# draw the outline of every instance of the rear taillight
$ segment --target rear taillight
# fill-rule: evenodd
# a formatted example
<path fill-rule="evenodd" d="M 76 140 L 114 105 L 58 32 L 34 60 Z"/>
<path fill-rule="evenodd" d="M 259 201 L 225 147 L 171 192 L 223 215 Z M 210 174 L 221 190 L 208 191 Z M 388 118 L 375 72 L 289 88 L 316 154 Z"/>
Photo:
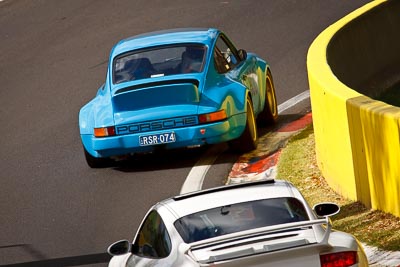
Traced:
<path fill-rule="evenodd" d="M 199 122 L 202 123 L 207 123 L 219 121 L 224 120 L 228 117 L 227 116 L 225 110 L 219 110 L 219 111 L 211 113 L 206 114 L 202 114 L 198 116 Z"/>
<path fill-rule="evenodd" d="M 100 137 L 115 136 L 115 127 L 112 126 L 110 127 L 94 128 L 94 133 L 95 137 Z"/>
<path fill-rule="evenodd" d="M 348 251 L 344 252 L 341 252 L 328 254 L 320 255 L 320 257 L 321 267 L 345 267 L 353 265 L 357 263 L 358 261 L 357 252 L 353 251 Z"/>

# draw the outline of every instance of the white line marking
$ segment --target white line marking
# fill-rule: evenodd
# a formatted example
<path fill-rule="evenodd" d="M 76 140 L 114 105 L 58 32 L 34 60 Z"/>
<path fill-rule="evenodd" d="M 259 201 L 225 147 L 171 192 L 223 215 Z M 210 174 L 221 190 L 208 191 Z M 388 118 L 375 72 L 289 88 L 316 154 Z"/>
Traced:
<path fill-rule="evenodd" d="M 202 188 L 203 182 L 208 170 L 212 165 L 221 153 L 222 153 L 227 149 L 220 146 L 215 145 L 207 150 L 205 154 L 202 156 L 191 170 L 186 179 L 181 189 L 180 195 L 181 194 L 187 193 L 199 190 Z"/>
<path fill-rule="evenodd" d="M 180 194 L 188 193 L 194 191 L 201 190 L 205 176 L 206 176 L 207 172 L 211 166 L 222 152 L 226 151 L 226 147 L 222 150 L 220 146 L 214 146 L 207 151 L 199 160 L 191 170 L 186 179 L 181 189 Z M 310 97 L 309 91 L 308 90 L 286 101 L 278 106 L 278 113 L 281 113 L 286 110 L 294 106 L 300 102 Z"/>
<path fill-rule="evenodd" d="M 309 90 L 308 90 L 286 101 L 278 106 L 278 114 L 294 106 L 300 102 L 310 97 L 310 93 Z"/>

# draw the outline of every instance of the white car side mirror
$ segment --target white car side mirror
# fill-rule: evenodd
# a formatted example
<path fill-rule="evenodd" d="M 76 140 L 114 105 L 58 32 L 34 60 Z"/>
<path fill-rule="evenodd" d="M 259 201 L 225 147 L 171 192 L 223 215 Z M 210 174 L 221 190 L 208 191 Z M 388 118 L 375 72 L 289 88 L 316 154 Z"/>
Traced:
<path fill-rule="evenodd" d="M 132 244 L 127 240 L 120 240 L 110 245 L 107 250 L 108 254 L 112 256 L 120 256 L 128 253 L 132 251 L 131 250 Z"/>
<path fill-rule="evenodd" d="M 322 217 L 327 217 L 335 215 L 339 213 L 340 209 L 340 208 L 337 204 L 333 203 L 321 203 L 314 205 L 313 209 L 317 216 Z"/>

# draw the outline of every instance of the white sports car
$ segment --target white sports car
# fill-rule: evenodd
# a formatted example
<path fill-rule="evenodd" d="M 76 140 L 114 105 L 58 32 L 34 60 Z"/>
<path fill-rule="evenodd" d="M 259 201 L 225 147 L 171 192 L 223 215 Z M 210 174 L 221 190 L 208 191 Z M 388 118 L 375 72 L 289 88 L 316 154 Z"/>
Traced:
<path fill-rule="evenodd" d="M 108 253 L 113 256 L 109 264 L 110 267 L 123 266 L 240 266 L 325 266 L 343 267 L 348 266 L 368 266 L 368 262 L 362 247 L 355 237 L 346 233 L 332 230 L 329 216 L 339 213 L 339 207 L 332 203 L 316 204 L 312 210 L 301 194 L 291 183 L 280 180 L 266 180 L 262 181 L 224 186 L 177 196 L 162 201 L 153 206 L 146 215 L 132 243 L 127 240 L 118 241 L 108 248 Z"/>

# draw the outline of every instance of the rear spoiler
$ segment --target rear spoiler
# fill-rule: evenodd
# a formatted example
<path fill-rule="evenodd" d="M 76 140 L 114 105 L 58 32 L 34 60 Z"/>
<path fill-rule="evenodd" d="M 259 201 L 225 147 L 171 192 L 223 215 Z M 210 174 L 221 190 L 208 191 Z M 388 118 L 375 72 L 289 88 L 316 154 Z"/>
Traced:
<path fill-rule="evenodd" d="M 141 89 L 166 85 L 181 84 L 192 84 L 196 86 L 197 88 L 199 85 L 199 81 L 195 79 L 177 79 L 173 80 L 166 80 L 154 82 L 151 82 L 143 83 L 127 87 L 119 89 L 113 94 L 116 95 L 126 92 L 133 91 L 137 89 Z"/>
<path fill-rule="evenodd" d="M 189 253 L 193 250 L 202 249 L 210 247 L 240 240 L 246 238 L 250 238 L 255 236 L 266 235 L 284 231 L 287 230 L 293 230 L 299 228 L 310 227 L 316 225 L 326 225 L 326 229 L 324 234 L 321 239 L 316 242 L 309 244 L 325 245 L 329 245 L 328 242 L 332 227 L 329 217 L 325 217 L 324 219 L 320 219 L 307 221 L 296 222 L 276 225 L 253 229 L 248 230 L 237 233 L 229 234 L 200 241 L 194 242 L 190 244 L 186 247 L 184 252 L 190 257 L 195 258 Z M 247 256 L 253 255 L 249 250 L 249 254 L 244 256 L 242 252 L 238 253 L 241 255 L 234 255 L 231 253 L 225 257 L 222 256 L 217 260 L 213 257 L 205 261 L 201 261 L 201 263 L 208 263 L 218 261 L 225 260 L 232 258 Z M 260 253 L 264 253 L 271 252 L 266 250 Z"/>

